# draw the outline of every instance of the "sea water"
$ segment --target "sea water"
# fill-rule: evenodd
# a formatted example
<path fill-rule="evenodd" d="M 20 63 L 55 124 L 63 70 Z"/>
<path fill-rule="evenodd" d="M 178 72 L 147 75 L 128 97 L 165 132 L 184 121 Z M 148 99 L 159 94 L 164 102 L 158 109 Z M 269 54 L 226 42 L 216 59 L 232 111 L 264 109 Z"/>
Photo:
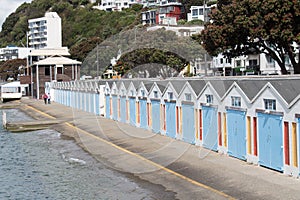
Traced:
<path fill-rule="evenodd" d="M 72 140 L 62 139 L 60 133 L 49 129 L 31 132 L 13 133 L 4 130 L 0 125 L 0 199 L 21 199 L 19 200 L 49 199 L 128 199 L 132 200 L 137 199 L 157 199 L 157 192 L 150 189 L 144 188 L 126 175 L 116 171 L 111 170 L 84 151 Z M 30 119 L 28 116 L 16 109 L 9 109 L 5 110 L 0 110 L 0 122 L 2 125 L 2 112 L 5 111 L 7 115 L 7 121 L 24 121 Z"/>

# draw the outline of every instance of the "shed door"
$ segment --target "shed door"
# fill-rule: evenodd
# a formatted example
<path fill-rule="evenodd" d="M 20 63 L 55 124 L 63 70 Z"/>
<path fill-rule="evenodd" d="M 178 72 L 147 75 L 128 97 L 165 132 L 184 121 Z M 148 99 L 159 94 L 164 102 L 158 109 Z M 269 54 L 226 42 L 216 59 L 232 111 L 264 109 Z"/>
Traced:
<path fill-rule="evenodd" d="M 126 99 L 125 97 L 121 97 L 120 102 L 120 112 L 121 122 L 124 122 L 125 124 L 126 120 L 126 113 L 127 115 L 126 110 L 127 112 L 126 105 Z"/>
<path fill-rule="evenodd" d="M 136 111 L 135 98 L 131 98 L 129 99 L 130 115 L 130 124 L 136 126 Z"/>
<path fill-rule="evenodd" d="M 91 113 L 94 113 L 95 100 L 94 102 L 95 97 L 93 93 L 89 93 L 90 100 L 90 104 L 89 102 L 90 106 L 89 112 Z"/>
<path fill-rule="evenodd" d="M 217 151 L 218 143 L 218 135 L 217 130 L 218 124 L 217 113 L 217 109 L 213 107 L 211 107 L 204 106 L 202 107 L 203 131 L 203 146 L 207 148 L 212 150 Z"/>
<path fill-rule="evenodd" d="M 110 96 L 108 95 L 105 96 L 105 100 L 106 106 L 105 105 L 106 112 L 106 118 L 110 118 Z"/>
<path fill-rule="evenodd" d="M 259 164 L 279 171 L 283 171 L 283 142 L 282 121 L 282 117 L 278 115 L 273 115 L 261 113 L 257 113 L 258 119 L 258 124 L 259 146 Z"/>
<path fill-rule="evenodd" d="M 227 110 L 227 124 L 228 144 L 228 154 L 231 156 L 244 160 L 246 160 L 246 121 L 245 114 L 247 114 L 243 111 L 229 110 Z"/>
<path fill-rule="evenodd" d="M 160 133 L 160 101 L 151 100 L 153 101 L 151 101 L 152 105 L 152 128 L 153 132 L 158 133 Z"/>
<path fill-rule="evenodd" d="M 112 98 L 113 104 L 112 102 L 113 108 L 113 118 L 114 120 L 118 120 L 118 101 L 117 96 L 112 96 Z"/>
<path fill-rule="evenodd" d="M 192 105 L 182 104 L 182 126 L 183 140 L 189 143 L 194 144 L 195 142 L 195 130 L 194 113 L 194 106 Z"/>
<path fill-rule="evenodd" d="M 97 93 L 95 95 L 95 113 L 96 115 L 100 115 L 100 95 L 101 94 Z"/>
<path fill-rule="evenodd" d="M 175 107 L 176 109 L 176 103 L 172 102 L 167 102 L 165 103 L 166 107 L 166 135 L 170 137 L 175 138 L 176 134 L 176 122 L 175 115 L 176 117 L 176 112 Z"/>
<path fill-rule="evenodd" d="M 146 129 L 147 129 L 147 101 L 145 99 L 141 99 L 139 100 L 140 104 L 139 102 L 140 110 L 140 127 Z"/>

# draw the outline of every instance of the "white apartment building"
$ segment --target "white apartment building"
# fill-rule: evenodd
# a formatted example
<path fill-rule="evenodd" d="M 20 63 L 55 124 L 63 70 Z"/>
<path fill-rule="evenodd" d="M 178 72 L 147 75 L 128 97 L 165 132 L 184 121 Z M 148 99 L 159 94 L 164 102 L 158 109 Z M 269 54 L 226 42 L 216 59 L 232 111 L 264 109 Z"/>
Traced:
<path fill-rule="evenodd" d="M 101 2 L 102 3 L 92 7 L 95 9 L 97 9 L 107 11 L 120 11 L 126 8 L 130 8 L 133 4 L 141 4 L 141 1 L 139 0 L 102 0 Z"/>
<path fill-rule="evenodd" d="M 264 54 L 251 54 L 244 56 L 240 56 L 235 58 L 229 59 L 225 58 L 222 54 L 217 55 L 219 56 L 213 57 L 213 61 L 212 68 L 214 69 L 215 75 L 219 75 L 217 74 L 223 75 L 224 70 L 226 71 L 226 75 L 234 75 L 234 70 L 238 69 L 239 73 L 238 75 L 253 75 L 256 73 L 258 73 L 262 75 L 275 75 L 275 74 L 279 75 L 281 74 L 281 70 L 277 62 L 271 58 L 271 57 Z M 287 57 L 285 65 L 287 70 L 292 74 L 293 74 L 293 69 L 288 58 Z"/>
<path fill-rule="evenodd" d="M 201 6 L 191 6 L 190 10 L 192 11 L 189 13 L 187 13 L 187 21 L 198 20 L 206 21 L 205 20 L 205 15 L 207 18 L 206 20 L 208 20 L 208 14 L 211 12 L 212 7 L 216 7 L 216 4 L 209 6 L 205 5 Z"/>
<path fill-rule="evenodd" d="M 32 48 L 20 47 L 12 46 L 8 46 L 4 48 L 1 48 L 0 51 L 0 61 L 5 61 L 15 59 L 23 59 L 27 57 L 28 56 L 31 49 Z"/>
<path fill-rule="evenodd" d="M 40 18 L 32 19 L 28 20 L 29 25 L 28 42 L 29 47 L 31 47 L 35 49 L 48 48 L 57 48 L 62 47 L 62 32 L 61 19 L 57 13 L 55 12 L 47 12 L 44 17 Z"/>

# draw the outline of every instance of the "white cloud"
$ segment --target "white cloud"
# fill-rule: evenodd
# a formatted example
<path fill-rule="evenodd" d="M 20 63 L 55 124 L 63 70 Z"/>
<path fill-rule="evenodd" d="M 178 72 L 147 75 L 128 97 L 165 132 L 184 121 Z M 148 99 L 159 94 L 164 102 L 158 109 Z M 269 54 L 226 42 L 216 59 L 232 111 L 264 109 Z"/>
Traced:
<path fill-rule="evenodd" d="M 27 2 L 31 2 L 31 0 L 1 0 L 0 7 L 0 30 L 2 30 L 2 25 L 6 18 L 7 17 L 19 7 L 22 3 Z"/>

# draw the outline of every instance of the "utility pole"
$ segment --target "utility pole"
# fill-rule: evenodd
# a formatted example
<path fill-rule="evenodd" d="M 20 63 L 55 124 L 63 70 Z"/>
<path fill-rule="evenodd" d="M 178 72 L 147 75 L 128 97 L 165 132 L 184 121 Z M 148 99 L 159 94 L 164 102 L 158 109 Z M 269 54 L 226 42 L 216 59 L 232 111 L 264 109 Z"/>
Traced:
<path fill-rule="evenodd" d="M 96 76 L 97 74 L 97 79 L 99 79 L 99 68 L 98 55 L 99 51 L 98 53 L 98 42 L 97 44 L 97 56 L 96 54 L 97 61 L 96 59 L 97 65 L 97 71 Z"/>
<path fill-rule="evenodd" d="M 205 76 L 207 76 L 207 53 L 205 49 L 204 59 L 205 65 Z M 206 14 L 207 16 L 206 7 L 206 0 L 204 0 L 204 13 L 203 11 L 204 15 L 204 23 L 208 22 L 207 21 L 207 17 Z"/>

